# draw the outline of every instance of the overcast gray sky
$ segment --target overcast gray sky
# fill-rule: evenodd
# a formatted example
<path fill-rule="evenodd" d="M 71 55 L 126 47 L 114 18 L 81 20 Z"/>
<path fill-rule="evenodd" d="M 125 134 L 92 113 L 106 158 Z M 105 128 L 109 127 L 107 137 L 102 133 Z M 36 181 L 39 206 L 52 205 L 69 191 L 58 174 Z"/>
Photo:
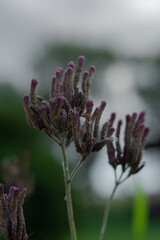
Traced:
<path fill-rule="evenodd" d="M 43 48 L 47 42 L 64 41 L 77 41 L 83 44 L 109 47 L 120 53 L 137 56 L 149 56 L 155 54 L 160 51 L 160 0 L 71 0 L 0 0 L 0 69 L 0 76 L 7 79 L 16 79 L 20 81 L 20 76 L 28 74 L 29 76 L 33 74 L 29 70 L 34 53 Z"/>
<path fill-rule="evenodd" d="M 1 31 L 2 43 L 15 47 L 17 44 L 20 48 L 26 46 L 35 44 L 35 42 L 42 43 L 40 42 L 50 38 L 54 40 L 67 38 L 68 40 L 72 39 L 81 41 L 85 43 L 103 44 L 107 46 L 111 45 L 120 51 L 129 52 L 136 54 L 148 54 L 154 52 L 159 49 L 160 31 L 160 0 L 98 0 L 66 0 L 14 0 L 10 1 L 4 0 L 0 0 L 1 4 Z"/>

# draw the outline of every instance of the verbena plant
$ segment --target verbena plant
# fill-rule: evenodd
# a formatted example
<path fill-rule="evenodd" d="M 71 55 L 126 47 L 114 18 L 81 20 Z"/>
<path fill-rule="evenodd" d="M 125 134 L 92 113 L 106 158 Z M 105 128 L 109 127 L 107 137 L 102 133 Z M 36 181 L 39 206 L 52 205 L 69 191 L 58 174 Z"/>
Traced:
<path fill-rule="evenodd" d="M 68 63 L 67 69 L 64 73 L 64 78 L 62 68 L 57 67 L 55 77 L 53 77 L 48 101 L 41 96 L 35 96 L 36 87 L 38 83 L 37 79 L 31 79 L 30 95 L 24 95 L 24 108 L 29 125 L 45 133 L 60 146 L 63 157 L 63 168 L 65 184 L 68 216 L 71 238 L 73 240 L 77 240 L 77 236 L 73 210 L 72 204 L 71 185 L 73 179 L 81 166 L 91 153 L 100 151 L 103 147 L 107 147 L 107 151 L 109 163 L 114 169 L 115 185 L 111 195 L 106 204 L 102 225 L 98 239 L 103 240 L 105 231 L 107 225 L 108 215 L 115 191 L 119 185 L 132 175 L 140 171 L 144 166 L 144 162 L 141 163 L 142 153 L 146 139 L 149 133 L 149 128 L 144 126 L 145 114 L 144 110 L 139 114 L 135 113 L 126 116 L 124 146 L 122 150 L 120 143 L 120 134 L 122 123 L 119 119 L 116 129 L 112 127 L 116 117 L 116 113 L 112 113 L 109 119 L 103 124 L 100 130 L 100 120 L 103 112 L 106 106 L 106 102 L 102 101 L 99 107 L 93 108 L 94 104 L 92 100 L 90 100 L 90 86 L 96 68 L 92 65 L 87 72 L 86 70 L 83 74 L 80 89 L 80 77 L 85 59 L 83 56 L 79 56 L 76 68 L 72 61 Z M 69 170 L 69 160 L 67 156 L 66 149 L 72 142 L 74 143 L 76 150 L 80 155 L 80 159 L 71 174 Z M 121 165 L 121 174 L 117 176 L 117 166 Z M 11 237 L 5 239 L 16 240 L 18 239 Z M 2 213 L 2 218 L 6 218 L 5 217 Z M 112 135 L 115 131 L 115 136 Z"/>

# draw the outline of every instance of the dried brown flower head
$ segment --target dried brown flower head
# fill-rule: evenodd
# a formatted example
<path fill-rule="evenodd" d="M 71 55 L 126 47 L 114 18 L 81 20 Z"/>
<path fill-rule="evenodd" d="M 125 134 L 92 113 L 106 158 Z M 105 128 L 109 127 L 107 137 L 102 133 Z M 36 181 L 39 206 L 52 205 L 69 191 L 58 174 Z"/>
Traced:
<path fill-rule="evenodd" d="M 3 234 L 6 240 L 23 240 L 27 239 L 26 229 L 24 216 L 23 213 L 23 207 L 24 199 L 26 195 L 26 189 L 23 189 L 21 192 L 19 188 L 12 186 L 9 191 L 9 194 L 4 194 L 4 188 L 2 184 L 0 184 L 0 227 Z"/>
<path fill-rule="evenodd" d="M 118 121 L 117 129 L 116 130 L 116 134 L 117 140 L 115 144 L 115 146 L 113 142 L 108 142 L 107 145 L 107 151 L 109 159 L 109 163 L 111 164 L 113 168 L 115 168 L 119 165 L 123 166 L 122 167 L 123 172 L 125 172 L 129 168 L 129 172 L 128 176 L 129 176 L 138 172 L 144 167 L 145 163 L 141 162 L 142 156 L 142 152 L 144 148 L 145 142 L 150 130 L 149 128 L 144 126 L 145 117 L 145 113 L 143 110 L 139 115 L 139 117 L 137 113 L 133 113 L 132 116 L 128 115 L 126 115 L 126 122 L 125 131 L 124 146 L 123 150 L 122 150 L 120 142 L 120 133 L 122 124 L 122 120 Z M 111 125 L 114 123 L 115 118 L 115 114 L 112 114 L 110 119 Z"/>

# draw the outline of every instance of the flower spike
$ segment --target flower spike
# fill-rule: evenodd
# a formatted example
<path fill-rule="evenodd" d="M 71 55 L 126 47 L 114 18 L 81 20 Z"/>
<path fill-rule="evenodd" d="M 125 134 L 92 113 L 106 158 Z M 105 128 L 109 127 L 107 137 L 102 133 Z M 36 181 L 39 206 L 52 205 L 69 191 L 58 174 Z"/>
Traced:
<path fill-rule="evenodd" d="M 2 184 L 0 184 L 0 227 L 5 239 L 12 240 L 23 239 L 27 239 L 26 229 L 24 216 L 23 213 L 23 207 L 24 199 L 26 195 L 26 191 L 25 187 L 21 192 L 19 188 L 12 186 L 9 191 L 9 194 L 4 194 L 4 188 Z"/>
<path fill-rule="evenodd" d="M 144 162 L 141 163 L 142 153 L 146 139 L 149 133 L 150 129 L 143 124 L 144 120 L 145 113 L 144 111 L 139 114 L 138 119 L 137 118 L 137 113 L 133 113 L 132 116 L 128 114 L 127 116 L 126 114 L 126 123 L 125 130 L 124 147 L 123 151 L 121 150 L 120 139 L 119 141 L 122 122 L 121 119 L 118 123 L 116 131 L 116 138 L 117 136 L 116 146 L 113 145 L 113 143 L 107 143 L 108 154 L 109 158 L 109 163 L 115 168 L 119 163 L 122 167 L 123 172 L 124 172 L 129 168 L 130 170 L 128 176 L 128 177 L 133 174 L 135 174 L 141 170 L 144 166 Z M 117 153 L 115 155 L 111 154 L 111 150 L 113 150 Z M 113 116 L 111 116 L 111 119 L 113 119 Z"/>
<path fill-rule="evenodd" d="M 81 90 L 79 89 L 78 84 L 80 80 L 80 76 L 85 60 L 84 56 L 80 56 L 78 59 L 76 68 L 74 62 L 70 61 L 64 75 L 64 78 L 62 78 L 63 70 L 60 66 L 56 70 L 55 77 L 53 77 L 49 97 L 50 97 L 49 101 L 45 100 L 42 96 L 37 96 L 37 98 L 40 103 L 38 106 L 35 95 L 35 90 L 38 83 L 38 79 L 32 79 L 31 84 L 30 96 L 25 94 L 24 99 L 24 107 L 28 123 L 35 128 L 46 133 L 47 135 L 56 137 L 61 136 L 66 136 L 66 146 L 72 141 L 76 141 L 75 145 L 78 146 L 77 141 L 80 135 L 80 129 L 82 129 L 80 125 L 80 121 L 81 117 L 86 118 L 86 123 L 83 128 L 83 132 L 85 132 L 83 137 L 83 143 L 86 141 L 91 142 L 92 149 L 93 147 L 94 139 L 97 138 L 99 126 L 99 122 L 103 111 L 107 102 L 103 101 L 98 109 L 98 111 L 92 114 L 93 105 L 93 101 L 89 100 L 90 83 L 95 71 L 95 67 L 91 66 L 88 71 L 83 72 L 82 85 Z M 78 119 L 75 124 L 75 114 L 77 115 Z M 93 124 L 94 120 L 97 123 Z M 93 131 L 93 125 L 95 126 Z M 95 130 L 96 134 L 93 134 Z M 71 115 L 71 111 L 73 112 Z"/>

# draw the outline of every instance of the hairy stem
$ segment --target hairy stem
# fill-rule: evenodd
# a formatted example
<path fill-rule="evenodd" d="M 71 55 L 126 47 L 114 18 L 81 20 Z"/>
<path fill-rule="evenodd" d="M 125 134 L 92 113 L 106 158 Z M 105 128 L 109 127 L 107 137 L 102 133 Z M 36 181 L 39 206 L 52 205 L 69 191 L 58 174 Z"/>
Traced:
<path fill-rule="evenodd" d="M 69 179 L 69 171 L 67 158 L 66 153 L 64 142 L 64 140 L 61 144 L 61 147 L 63 155 L 63 168 L 65 181 L 66 193 L 67 209 L 68 213 L 68 217 L 70 229 L 71 237 L 72 240 L 77 240 L 76 228 L 75 225 L 73 211 L 72 201 L 71 192 L 71 187 Z"/>

